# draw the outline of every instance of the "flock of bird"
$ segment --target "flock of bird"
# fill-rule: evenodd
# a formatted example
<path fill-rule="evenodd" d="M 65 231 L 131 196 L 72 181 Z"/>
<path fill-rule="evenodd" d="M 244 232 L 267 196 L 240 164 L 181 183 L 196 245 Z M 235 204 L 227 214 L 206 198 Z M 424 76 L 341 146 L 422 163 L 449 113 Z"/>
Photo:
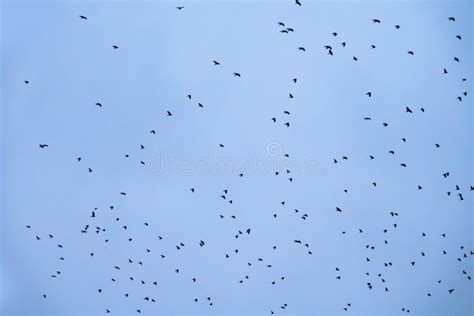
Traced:
<path fill-rule="evenodd" d="M 184 241 L 167 241 L 165 236 L 157 235 L 154 242 L 159 243 L 169 242 L 174 249 L 155 253 L 152 247 L 144 249 L 142 256 L 131 258 L 123 262 L 117 262 L 110 267 L 109 283 L 116 284 L 122 288 L 123 298 L 131 300 L 135 295 L 127 284 L 137 284 L 148 287 L 149 294 L 134 301 L 136 313 L 144 313 L 149 309 L 148 304 L 159 304 L 160 298 L 155 295 L 154 288 L 159 287 L 161 282 L 157 279 L 143 279 L 132 273 L 125 274 L 124 270 L 133 271 L 148 263 L 148 255 L 155 255 L 162 260 L 173 258 L 172 251 L 185 251 L 189 247 L 207 247 L 208 241 L 198 238 L 191 244 Z M 105 211 L 98 208 L 92 208 L 78 233 L 97 241 L 97 236 L 103 236 L 103 243 L 110 243 L 106 233 L 112 225 L 119 225 L 126 242 L 133 243 L 135 238 L 128 234 L 129 224 L 123 222 L 119 215 L 109 217 L 109 222 L 100 224 L 96 222 L 97 218 L 102 217 Z M 391 292 L 391 283 L 381 270 L 376 271 L 368 266 L 365 274 L 367 278 L 366 287 L 368 291 Z M 464 264 L 460 271 L 467 281 L 471 281 L 470 258 L 474 252 L 461 244 L 457 252 L 450 252 L 440 247 L 439 253 L 446 256 L 451 256 L 454 261 Z M 392 223 L 382 231 L 387 236 L 380 241 L 388 248 L 390 243 L 390 233 L 396 234 L 398 217 L 404 215 L 396 211 L 387 211 L 387 219 Z M 418 256 L 407 258 L 406 262 L 392 262 L 388 259 L 380 269 L 390 269 L 394 264 L 416 267 L 428 254 L 421 249 Z M 291 128 L 291 110 L 287 109 L 268 118 L 269 124 L 278 124 L 285 128 Z M 328 58 L 338 58 L 339 50 L 350 49 L 350 41 L 340 41 L 337 46 L 333 43 L 322 46 L 321 50 L 327 52 Z M 446 192 L 446 196 L 455 196 L 462 204 L 468 193 L 474 191 L 474 186 L 464 187 L 454 183 L 452 189 Z M 284 313 L 292 307 L 283 300 L 265 308 L 270 315 Z M 288 241 L 292 246 L 302 248 L 309 257 L 317 250 L 310 246 L 310 242 L 296 238 Z M 27 223 L 26 227 L 31 233 L 32 238 L 39 243 L 56 240 L 53 234 L 42 236 L 36 235 L 34 223 Z M 211 308 L 218 303 L 210 294 L 198 296 L 187 298 L 197 304 L 206 304 Z M 247 261 L 247 267 L 251 269 L 258 265 L 271 269 L 275 263 L 260 257 Z M 236 239 L 250 238 L 252 234 L 252 227 L 243 227 L 229 233 Z M 405 105 L 400 109 L 407 115 L 415 115 L 415 112 L 424 113 L 429 108 Z M 223 187 L 222 192 L 216 196 L 231 207 L 233 200 L 231 190 Z M 284 21 L 276 21 L 277 28 L 282 35 L 297 32 L 294 27 L 288 26 Z M 442 287 L 446 295 L 456 295 L 456 288 L 444 283 L 442 279 L 435 279 L 436 286 Z M 367 253 L 364 262 L 369 263 L 376 248 L 375 241 L 364 246 Z M 240 248 L 236 247 L 220 255 L 231 262 L 233 256 L 238 256 Z M 350 312 L 357 302 L 348 301 L 343 305 L 335 308 L 342 312 Z M 418 237 L 438 239 L 450 238 L 444 233 L 438 236 L 430 236 L 430 232 L 420 231 Z M 288 181 L 293 182 L 295 179 L 290 168 L 282 172 L 275 171 L 275 176 L 286 175 Z M 187 262 L 174 262 L 173 274 L 180 275 Z M 453 100 L 463 102 L 468 96 L 468 91 L 461 89 L 458 95 L 453 96 Z M 309 213 L 295 208 L 292 212 L 305 221 L 310 218 Z M 69 260 L 61 254 L 61 250 L 68 245 L 57 242 L 58 261 Z M 333 157 L 329 164 L 335 165 L 350 159 L 350 156 Z M 39 150 L 57 150 L 54 145 L 47 142 L 39 144 Z M 343 277 L 341 266 L 334 266 L 335 282 Z M 104 313 L 119 312 L 112 308 L 113 302 L 104 302 Z M 270 282 L 275 286 L 286 281 L 285 275 L 280 275 Z M 102 287 L 96 289 L 97 295 L 102 295 L 110 288 L 110 284 L 104 283 Z M 439 70 L 439 76 L 457 75 L 446 67 Z M 209 59 L 209 67 L 220 67 L 225 61 Z M 251 279 L 250 273 L 237 278 L 236 282 L 244 284 Z M 245 80 L 245 74 L 236 71 L 228 74 L 235 77 L 235 80 Z M 334 212 L 343 216 L 346 210 L 342 205 L 334 205 Z M 216 213 L 220 220 L 228 218 L 236 221 L 236 215 Z M 371 98 L 376 95 L 377 91 L 360 91 L 361 95 Z M 368 123 L 378 121 L 377 117 L 368 116 L 359 118 Z M 287 79 L 290 85 L 298 85 L 301 81 L 296 77 L 292 77 Z M 173 120 L 173 109 L 170 108 L 162 115 L 168 119 Z M 49 299 L 48 288 L 38 289 L 45 300 Z M 198 277 L 194 276 L 187 281 L 191 284 L 205 282 Z M 400 306 L 399 311 L 405 313 L 414 312 L 410 306 Z M 295 47 L 295 54 L 304 54 L 307 50 L 304 46 Z M 63 274 L 59 267 L 50 277 L 59 279 Z M 378 18 L 371 19 L 374 28 L 385 22 Z M 191 186 L 187 194 L 199 194 L 199 188 Z M 439 175 L 440 180 L 450 178 L 450 170 Z M 433 143 L 432 150 L 443 150 L 443 144 Z M 410 161 L 399 161 L 400 168 L 408 168 Z M 379 121 L 380 128 L 388 128 L 391 122 Z M 400 135 L 401 144 L 411 141 L 406 135 Z M 85 166 L 84 171 L 94 175 L 93 166 Z M 150 230 L 154 229 L 150 223 L 143 221 L 143 228 Z M 416 55 L 416 50 L 406 50 L 407 58 Z M 84 23 L 89 23 L 87 15 L 79 15 L 79 19 Z M 366 157 L 370 161 L 377 159 L 374 153 L 367 153 Z M 455 17 L 446 17 L 446 23 L 456 23 Z M 354 229 L 356 234 L 364 234 L 364 227 Z M 329 36 L 337 41 L 339 34 L 333 31 Z M 84 164 L 83 157 L 77 157 L 74 163 Z M 403 25 L 392 25 L 395 33 L 404 26 Z M 117 192 L 118 197 L 127 198 L 127 192 Z M 99 111 L 105 104 L 96 101 L 95 105 Z M 427 288 L 426 297 L 433 297 L 433 291 Z M 386 154 L 396 157 L 396 150 L 389 150 Z M 182 97 L 190 101 L 194 99 L 190 93 Z M 451 62 L 460 63 L 460 57 L 454 56 Z M 377 181 L 368 182 L 368 186 L 377 187 Z M 287 207 L 286 201 L 278 201 L 282 208 Z M 290 91 L 287 98 L 293 99 L 297 96 Z M 462 40 L 461 34 L 451 34 L 458 40 Z M 120 47 L 115 43 L 111 49 L 120 51 Z M 358 62 L 359 56 L 352 56 L 352 62 Z M 147 150 L 144 144 L 139 144 L 139 150 Z M 423 186 L 420 184 L 412 190 L 423 190 Z M 186 10 L 185 6 L 177 6 L 176 10 Z M 302 2 L 296 0 L 295 5 L 301 8 Z M 123 158 L 130 159 L 130 154 L 124 153 Z M 350 188 L 344 188 L 344 194 L 349 194 Z M 204 108 L 204 104 L 197 102 L 198 108 Z M 216 147 L 225 148 L 225 144 L 216 144 Z M 271 245 L 274 251 L 278 250 L 278 245 Z M 28 80 L 24 80 L 24 84 L 35 84 Z M 156 135 L 156 130 L 152 129 L 148 133 Z M 114 205 L 110 204 L 109 210 L 114 212 Z M 278 219 L 278 213 L 273 213 L 273 219 Z M 97 253 L 90 251 L 89 256 L 94 257 Z M 140 165 L 146 165 L 148 162 L 141 160 Z M 371 45 L 369 49 L 377 49 L 376 45 Z M 468 78 L 459 78 L 462 83 Z M 244 177 L 241 172 L 238 177 Z M 289 158 L 288 152 L 284 157 Z M 342 234 L 349 233 L 342 230 Z M 130 266 L 126 270 L 123 266 Z"/>

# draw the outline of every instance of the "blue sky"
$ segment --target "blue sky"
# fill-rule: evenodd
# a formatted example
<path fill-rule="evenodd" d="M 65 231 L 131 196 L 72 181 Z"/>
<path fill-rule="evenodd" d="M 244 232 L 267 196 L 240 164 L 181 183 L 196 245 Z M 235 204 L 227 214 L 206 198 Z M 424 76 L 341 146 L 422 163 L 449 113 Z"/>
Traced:
<path fill-rule="evenodd" d="M 271 315 L 391 315 L 405 314 L 403 307 L 413 315 L 473 315 L 472 256 L 472 143 L 472 1 L 302 1 L 302 7 L 286 1 L 3 1 L 1 8 L 1 152 L 0 161 L 1 259 L 1 315 L 103 315 L 108 308 L 114 315 L 135 315 L 137 308 L 147 315 Z M 277 21 L 295 30 L 284 35 Z M 156 298 L 156 303 L 143 301 L 145 297 Z M 323 46 L 331 45 L 333 57 Z M 89 218 L 95 207 L 96 218 Z M 89 224 L 88 233 L 80 233 Z"/>

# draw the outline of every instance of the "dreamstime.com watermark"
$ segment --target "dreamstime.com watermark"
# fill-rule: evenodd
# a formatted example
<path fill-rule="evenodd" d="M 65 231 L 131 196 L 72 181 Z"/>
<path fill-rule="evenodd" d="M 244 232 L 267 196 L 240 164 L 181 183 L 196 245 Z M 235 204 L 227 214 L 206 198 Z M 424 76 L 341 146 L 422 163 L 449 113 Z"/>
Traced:
<path fill-rule="evenodd" d="M 315 160 L 308 158 L 299 158 L 287 157 L 282 151 L 280 143 L 276 142 L 269 142 L 266 147 L 266 153 L 260 156 L 255 156 L 248 159 L 238 160 L 231 157 L 220 157 L 213 159 L 206 158 L 194 159 L 172 158 L 159 155 L 153 159 L 148 165 L 148 169 L 152 174 L 159 175 L 169 175 L 173 174 L 184 175 L 244 175 L 248 174 L 265 175 L 284 175 L 291 177 L 299 175 L 316 176 L 325 176 L 327 171 L 319 167 Z"/>

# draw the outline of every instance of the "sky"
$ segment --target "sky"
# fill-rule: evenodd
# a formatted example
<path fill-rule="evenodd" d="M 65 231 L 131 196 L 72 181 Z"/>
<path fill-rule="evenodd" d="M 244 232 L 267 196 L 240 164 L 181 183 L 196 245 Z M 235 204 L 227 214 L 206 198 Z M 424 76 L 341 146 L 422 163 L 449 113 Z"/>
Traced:
<path fill-rule="evenodd" d="M 473 2 L 464 1 L 304 1 L 300 7 L 290 0 L 264 1 L 1 1 L 0 211 L 1 215 L 0 315 L 105 315 L 107 310 L 116 315 L 169 315 L 302 315 L 403 315 L 459 315 L 473 315 L 472 255 L 473 247 L 473 187 L 472 36 Z M 289 26 L 294 32 L 280 33 Z"/>

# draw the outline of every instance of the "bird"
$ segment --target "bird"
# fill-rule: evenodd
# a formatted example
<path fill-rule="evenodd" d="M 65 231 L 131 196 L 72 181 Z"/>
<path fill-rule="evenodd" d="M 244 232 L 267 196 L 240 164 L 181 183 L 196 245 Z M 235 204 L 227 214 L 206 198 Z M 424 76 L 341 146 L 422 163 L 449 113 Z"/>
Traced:
<path fill-rule="evenodd" d="M 220 62 L 219 62 L 215 60 L 213 60 L 213 64 L 217 66 L 217 65 L 221 65 Z"/>
<path fill-rule="evenodd" d="M 295 4 L 299 6 L 302 6 L 301 2 L 299 1 L 301 0 L 295 0 Z"/>
<path fill-rule="evenodd" d="M 303 47 L 298 47 L 298 50 L 305 52 L 307 50 Z"/>
<path fill-rule="evenodd" d="M 375 23 L 380 23 L 382 22 L 378 19 L 372 19 L 372 22 Z"/>
<path fill-rule="evenodd" d="M 114 48 L 112 49 L 116 49 L 120 48 L 116 45 L 111 46 Z"/>
<path fill-rule="evenodd" d="M 241 74 L 236 72 L 235 72 L 232 74 L 236 77 L 241 77 Z"/>
<path fill-rule="evenodd" d="M 80 19 L 83 20 L 87 20 L 87 17 L 83 15 L 79 15 Z"/>
<path fill-rule="evenodd" d="M 167 116 L 172 116 L 172 113 L 169 111 L 167 111 Z"/>
<path fill-rule="evenodd" d="M 176 9 L 181 10 L 185 7 L 183 6 L 180 6 L 176 7 Z"/>
<path fill-rule="evenodd" d="M 454 22 L 455 20 L 455 18 L 451 16 L 447 18 L 449 19 L 447 20 Z"/>
<path fill-rule="evenodd" d="M 46 148 L 50 147 L 49 146 L 48 144 L 39 144 L 39 147 L 43 149 Z"/>

